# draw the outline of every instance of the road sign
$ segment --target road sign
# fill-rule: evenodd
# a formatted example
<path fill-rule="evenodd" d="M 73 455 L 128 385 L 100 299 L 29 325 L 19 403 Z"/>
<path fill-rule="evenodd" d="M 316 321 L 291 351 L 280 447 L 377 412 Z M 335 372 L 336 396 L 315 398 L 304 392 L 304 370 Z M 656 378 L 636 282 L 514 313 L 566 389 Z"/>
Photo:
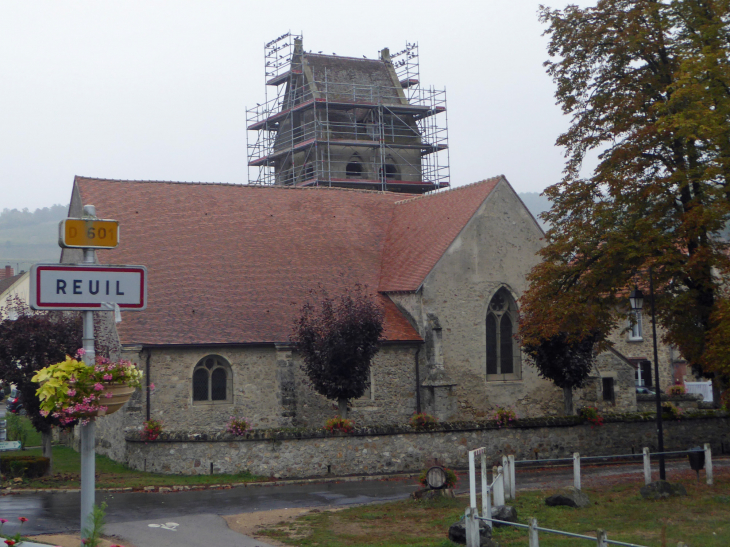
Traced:
<path fill-rule="evenodd" d="M 20 441 L 3 441 L 1 442 L 0 443 L 0 451 L 16 450 L 20 450 L 21 445 Z"/>
<path fill-rule="evenodd" d="M 105 310 L 114 309 L 114 304 L 125 310 L 142 310 L 146 308 L 147 300 L 147 273 L 145 266 L 51 264 L 37 264 L 31 267 L 30 276 L 30 307 L 37 310 Z"/>
<path fill-rule="evenodd" d="M 61 247 L 76 248 L 89 248 L 102 249 L 115 248 L 119 242 L 119 223 L 115 220 L 104 220 L 88 218 L 69 218 L 59 222 L 59 244 Z"/>

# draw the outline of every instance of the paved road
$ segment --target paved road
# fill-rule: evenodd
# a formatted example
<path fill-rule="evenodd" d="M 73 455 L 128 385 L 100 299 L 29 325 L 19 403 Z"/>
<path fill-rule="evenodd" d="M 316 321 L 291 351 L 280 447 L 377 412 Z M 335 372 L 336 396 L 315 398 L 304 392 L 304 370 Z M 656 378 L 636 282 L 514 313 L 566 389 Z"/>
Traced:
<path fill-rule="evenodd" d="M 417 488 L 413 479 L 380 481 L 340 482 L 301 485 L 257 486 L 242 487 L 224 490 L 204 490 L 165 494 L 153 493 L 97 493 L 97 503 L 107 502 L 107 531 L 130 541 L 139 547 L 153 547 L 171 545 L 182 547 L 210 544 L 212 535 L 222 540 L 217 544 L 267 547 L 265 544 L 231 532 L 221 516 L 249 512 L 286 508 L 349 505 L 404 499 Z M 0 497 L 0 517 L 10 519 L 5 531 L 13 533 L 19 515 L 29 518 L 23 532 L 31 534 L 73 532 L 78 530 L 80 503 L 79 494 L 42 493 L 7 495 Z M 535 488 L 558 488 L 572 484 L 572 467 L 546 470 L 517 470 L 517 490 Z M 641 464 L 583 468 L 582 475 L 586 487 L 593 480 L 632 473 L 639 480 L 643 475 Z M 672 471 L 689 469 L 686 461 L 674 461 L 667 464 L 670 481 Z M 730 460 L 713 460 L 715 468 L 730 467 Z M 468 477 L 461 476 L 460 491 L 468 491 Z"/>

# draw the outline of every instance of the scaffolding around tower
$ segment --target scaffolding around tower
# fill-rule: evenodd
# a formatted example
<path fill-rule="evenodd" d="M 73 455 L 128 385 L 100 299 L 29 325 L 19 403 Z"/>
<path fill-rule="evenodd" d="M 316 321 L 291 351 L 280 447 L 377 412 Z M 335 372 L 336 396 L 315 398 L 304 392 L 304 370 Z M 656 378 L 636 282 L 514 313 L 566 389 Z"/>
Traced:
<path fill-rule="evenodd" d="M 391 56 L 388 49 L 381 50 L 379 59 L 358 59 L 303 51 L 301 36 L 288 32 L 265 45 L 266 89 L 265 102 L 247 110 L 249 183 L 262 185 L 315 186 L 321 185 L 421 193 L 449 186 L 448 139 L 445 90 L 421 87 L 417 43 L 406 43 L 405 49 Z"/>

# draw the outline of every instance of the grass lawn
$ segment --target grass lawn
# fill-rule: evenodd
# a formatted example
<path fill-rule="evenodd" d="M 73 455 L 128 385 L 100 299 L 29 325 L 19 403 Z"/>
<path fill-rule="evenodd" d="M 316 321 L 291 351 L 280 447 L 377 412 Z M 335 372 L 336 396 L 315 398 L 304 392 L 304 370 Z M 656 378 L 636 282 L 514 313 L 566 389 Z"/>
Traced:
<path fill-rule="evenodd" d="M 7 411 L 5 418 L 8 430 L 7 433 L 7 440 L 21 440 L 13 429 L 13 422 L 17 421 L 19 427 L 22 431 L 21 435 L 25 436 L 24 443 L 24 447 L 41 446 L 42 442 L 42 435 L 33 427 L 29 418 L 26 416 L 13 415 Z"/>
<path fill-rule="evenodd" d="M 584 509 L 545 506 L 544 501 L 549 492 L 519 492 L 515 504 L 521 522 L 527 524 L 528 517 L 536 517 L 541 527 L 595 536 L 596 528 L 606 529 L 609 539 L 653 547 L 675 546 L 682 541 L 694 547 L 727 547 L 730 543 L 730 473 L 723 471 L 712 488 L 703 483 L 699 485 L 687 473 L 684 479 L 670 477 L 672 481 L 684 484 L 688 492 L 688 497 L 659 501 L 644 501 L 637 490 L 644 484 L 631 479 L 618 484 L 583 488 L 594 504 Z M 431 547 L 450 547 L 454 545 L 446 539 L 449 526 L 463 516 L 469 498 L 460 497 L 454 500 L 444 499 L 429 502 L 405 501 L 351 508 L 345 510 L 312 512 L 294 521 L 269 528 L 262 534 L 290 545 L 327 547 L 404 546 Z M 502 547 L 524 547 L 528 541 L 526 531 L 513 528 L 495 529 L 494 538 Z M 540 547 L 586 547 L 596 543 L 540 532 Z"/>
<path fill-rule="evenodd" d="M 265 479 L 246 473 L 234 475 L 226 474 L 189 476 L 177 475 L 166 475 L 140 472 L 100 455 L 96 455 L 96 488 L 105 488 L 126 487 L 139 488 L 150 486 L 224 484 L 247 482 Z M 80 488 L 80 454 L 71 448 L 60 446 L 53 446 L 53 475 L 36 479 L 25 479 L 23 483 L 5 482 L 3 486 L 12 484 L 13 488 Z M 42 455 L 41 448 L 22 451 L 6 452 L 6 454 Z"/>

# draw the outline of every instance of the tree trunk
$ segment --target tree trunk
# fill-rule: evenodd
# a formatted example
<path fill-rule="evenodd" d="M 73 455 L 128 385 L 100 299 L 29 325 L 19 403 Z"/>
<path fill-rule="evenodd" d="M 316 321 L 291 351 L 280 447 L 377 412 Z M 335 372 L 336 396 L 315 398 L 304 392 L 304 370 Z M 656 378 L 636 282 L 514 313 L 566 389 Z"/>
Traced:
<path fill-rule="evenodd" d="M 43 457 L 49 458 L 49 466 L 46 475 L 50 475 L 52 472 L 53 457 L 52 456 L 52 430 L 42 433 L 42 453 Z"/>
<path fill-rule="evenodd" d="M 568 387 L 563 388 L 564 398 L 564 409 L 565 415 L 570 416 L 574 415 L 573 403 L 572 388 Z"/>
<path fill-rule="evenodd" d="M 347 419 L 347 399 L 345 398 L 339 398 L 338 401 L 339 410 L 339 414 L 342 419 Z"/>

